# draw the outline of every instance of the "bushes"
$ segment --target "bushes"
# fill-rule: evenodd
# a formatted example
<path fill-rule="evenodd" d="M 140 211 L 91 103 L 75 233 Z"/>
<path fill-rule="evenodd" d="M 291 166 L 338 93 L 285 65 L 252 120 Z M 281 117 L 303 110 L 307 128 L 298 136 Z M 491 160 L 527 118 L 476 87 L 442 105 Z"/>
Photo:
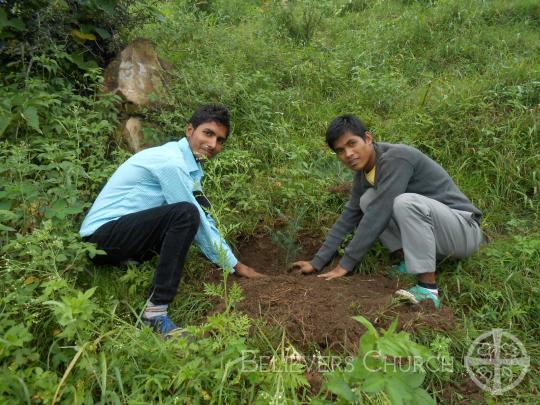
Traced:
<path fill-rule="evenodd" d="M 283 27 L 288 33 L 293 40 L 302 45 L 308 45 L 319 28 L 323 17 L 323 12 L 317 1 L 300 0 L 298 1 L 292 1 L 284 3 L 282 10 L 278 12 L 277 16 Z"/>
<path fill-rule="evenodd" d="M 65 52 L 61 61 L 61 66 L 65 72 L 72 72 L 77 68 L 85 70 L 90 68 L 104 65 L 119 48 L 122 42 L 120 35 L 121 30 L 128 30 L 158 17 L 159 13 L 147 3 L 140 0 L 62 0 L 53 2 L 42 0 L 5 0 L 0 11 L 0 39 L 4 48 L 0 56 L 0 60 L 3 71 L 12 70 L 14 63 L 25 65 L 29 71 L 34 57 L 56 57 L 56 52 Z"/>
<path fill-rule="evenodd" d="M 21 104 L 10 111 L 3 110 L 9 121 L 4 132 L 2 168 L 1 173 L 3 188 L 0 194 L 0 208 L 4 210 L 1 219 L 5 231 L 31 232 L 43 217 L 52 221 L 57 229 L 72 225 L 66 221 L 83 212 L 88 203 L 86 199 L 95 192 L 112 168 L 104 171 L 102 160 L 106 155 L 111 133 L 116 120 L 115 96 L 96 95 L 89 98 L 78 95 L 73 87 L 68 85 L 59 90 L 55 79 L 48 83 L 40 79 L 29 79 L 28 86 L 20 89 L 16 82 L 1 89 L 4 104 Z M 87 87 L 97 92 L 99 88 L 96 78 L 86 75 Z M 91 178 L 99 183 L 95 186 L 87 181 Z M 28 116 L 29 109 L 33 115 Z"/>

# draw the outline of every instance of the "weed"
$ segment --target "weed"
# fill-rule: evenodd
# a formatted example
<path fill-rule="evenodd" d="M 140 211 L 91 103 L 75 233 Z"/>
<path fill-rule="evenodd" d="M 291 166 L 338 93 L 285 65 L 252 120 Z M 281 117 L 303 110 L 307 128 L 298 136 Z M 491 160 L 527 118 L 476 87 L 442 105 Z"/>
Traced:
<path fill-rule="evenodd" d="M 292 39 L 298 43 L 304 45 L 308 45 L 319 28 L 323 17 L 321 8 L 316 1 L 308 0 L 295 0 L 283 4 L 281 11 L 278 12 L 278 17 Z"/>

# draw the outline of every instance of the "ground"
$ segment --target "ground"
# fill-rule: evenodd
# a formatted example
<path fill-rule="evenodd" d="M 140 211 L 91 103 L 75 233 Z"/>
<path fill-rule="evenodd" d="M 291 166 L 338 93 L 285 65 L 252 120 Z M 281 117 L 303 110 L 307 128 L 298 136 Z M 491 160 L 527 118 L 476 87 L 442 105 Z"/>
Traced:
<path fill-rule="evenodd" d="M 300 275 L 290 271 L 284 260 L 285 255 L 266 234 L 258 234 L 242 244 L 239 250 L 239 260 L 267 276 L 261 279 L 251 280 L 231 276 L 230 282 L 236 282 L 242 287 L 245 298 L 235 307 L 255 319 L 261 319 L 266 323 L 282 325 L 287 333 L 289 339 L 301 348 L 314 347 L 336 351 L 356 351 L 363 327 L 351 317 L 358 315 L 366 317 L 377 327 L 387 327 L 395 317 L 399 315 L 399 329 L 410 330 L 425 327 L 430 329 L 449 330 L 455 325 L 453 311 L 444 305 L 440 311 L 436 311 L 431 303 L 421 306 L 393 303 L 392 294 L 398 288 L 408 287 L 411 283 L 410 279 L 391 278 L 386 276 L 382 268 L 379 273 L 372 275 L 355 274 L 338 279 L 327 281 L 312 275 Z M 309 260 L 319 247 L 321 242 L 305 235 L 299 239 L 303 247 L 298 259 Z M 213 281 L 218 281 L 220 275 L 217 274 Z"/>

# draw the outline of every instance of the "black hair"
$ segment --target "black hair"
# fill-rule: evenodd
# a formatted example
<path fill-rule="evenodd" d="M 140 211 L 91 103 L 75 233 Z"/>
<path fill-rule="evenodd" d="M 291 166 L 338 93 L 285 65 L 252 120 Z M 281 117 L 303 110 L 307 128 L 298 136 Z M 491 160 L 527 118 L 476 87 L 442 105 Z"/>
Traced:
<path fill-rule="evenodd" d="M 190 119 L 188 123 L 192 125 L 194 129 L 200 125 L 204 123 L 212 122 L 216 122 L 224 126 L 227 130 L 227 137 L 230 132 L 230 115 L 229 111 L 225 105 L 219 104 L 207 104 L 199 107 L 193 114 Z"/>
<path fill-rule="evenodd" d="M 327 129 L 326 134 L 326 141 L 329 147 L 334 150 L 333 146 L 336 140 L 349 131 L 352 134 L 360 137 L 364 140 L 366 139 L 365 135 L 366 131 L 364 125 L 360 119 L 355 116 L 351 114 L 346 114 L 337 117 L 331 122 Z"/>

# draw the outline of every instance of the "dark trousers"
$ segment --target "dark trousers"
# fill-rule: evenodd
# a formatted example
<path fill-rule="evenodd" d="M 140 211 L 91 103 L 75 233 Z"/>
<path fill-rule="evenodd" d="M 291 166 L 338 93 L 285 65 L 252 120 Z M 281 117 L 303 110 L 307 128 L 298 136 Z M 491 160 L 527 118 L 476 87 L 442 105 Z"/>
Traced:
<path fill-rule="evenodd" d="M 98 228 L 94 234 L 84 239 L 89 242 L 96 243 L 98 248 L 106 251 L 107 255 L 97 255 L 91 260 L 96 264 L 106 264 L 117 265 L 128 260 L 142 261 L 147 260 L 159 252 L 160 258 L 154 275 L 152 287 L 150 293 L 150 301 L 157 305 L 168 304 L 172 302 L 177 292 L 186 256 L 196 234 L 200 223 L 199 211 L 194 204 L 187 202 L 179 202 L 129 214 L 107 223 Z"/>

